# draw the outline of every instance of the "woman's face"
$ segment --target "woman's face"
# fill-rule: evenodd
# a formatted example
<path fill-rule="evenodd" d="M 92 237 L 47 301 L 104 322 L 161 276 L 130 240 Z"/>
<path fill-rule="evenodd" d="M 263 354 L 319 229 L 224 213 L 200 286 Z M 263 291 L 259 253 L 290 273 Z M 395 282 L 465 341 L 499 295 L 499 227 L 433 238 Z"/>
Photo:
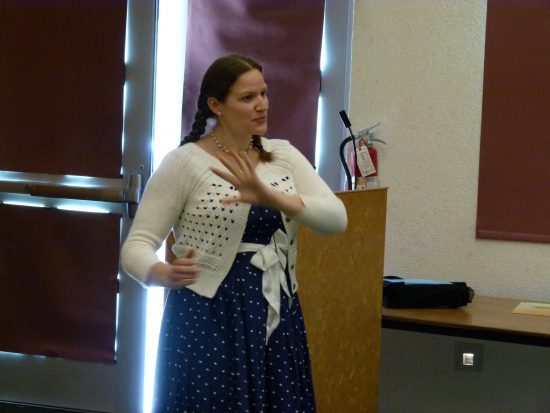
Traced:
<path fill-rule="evenodd" d="M 262 74 L 259 70 L 254 69 L 246 72 L 240 75 L 230 89 L 228 94 L 224 102 L 215 101 L 214 105 L 216 110 L 214 110 L 218 117 L 219 124 L 235 137 L 249 137 L 253 135 L 265 135 L 267 128 L 267 113 L 269 105 L 267 94 L 267 87 Z"/>

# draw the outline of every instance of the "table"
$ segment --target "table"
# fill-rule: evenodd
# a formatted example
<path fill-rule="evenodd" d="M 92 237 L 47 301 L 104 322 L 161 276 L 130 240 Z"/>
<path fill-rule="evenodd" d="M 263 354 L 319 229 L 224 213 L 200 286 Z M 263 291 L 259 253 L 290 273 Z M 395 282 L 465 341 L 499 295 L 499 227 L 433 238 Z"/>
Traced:
<path fill-rule="evenodd" d="M 464 307 L 453 309 L 418 309 L 382 308 L 382 327 L 387 328 L 474 338 L 543 346 L 550 347 L 550 317 L 511 313 L 512 311 L 522 300 L 476 295 L 471 303 Z"/>

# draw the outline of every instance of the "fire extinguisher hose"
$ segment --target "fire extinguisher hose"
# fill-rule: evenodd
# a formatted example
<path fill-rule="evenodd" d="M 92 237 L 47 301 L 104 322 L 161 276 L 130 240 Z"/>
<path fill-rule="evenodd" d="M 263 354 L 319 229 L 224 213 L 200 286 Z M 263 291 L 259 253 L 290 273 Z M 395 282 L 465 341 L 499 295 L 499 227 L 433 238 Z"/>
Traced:
<path fill-rule="evenodd" d="M 348 137 L 344 139 L 340 145 L 340 159 L 346 175 L 347 180 L 347 184 L 348 190 L 352 190 L 352 185 L 351 174 L 345 158 L 345 148 L 348 142 L 352 141 L 353 137 L 352 136 L 348 136 Z"/>

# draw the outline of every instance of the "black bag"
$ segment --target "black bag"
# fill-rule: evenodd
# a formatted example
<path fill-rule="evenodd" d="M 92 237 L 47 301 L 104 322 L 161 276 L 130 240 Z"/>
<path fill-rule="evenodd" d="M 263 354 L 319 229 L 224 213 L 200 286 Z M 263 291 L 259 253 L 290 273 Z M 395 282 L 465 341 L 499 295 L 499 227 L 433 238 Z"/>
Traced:
<path fill-rule="evenodd" d="M 464 282 L 453 282 L 438 280 L 406 279 L 395 276 L 384 276 L 383 295 L 383 306 L 390 308 L 454 308 L 464 306 L 472 302 L 475 291 Z"/>

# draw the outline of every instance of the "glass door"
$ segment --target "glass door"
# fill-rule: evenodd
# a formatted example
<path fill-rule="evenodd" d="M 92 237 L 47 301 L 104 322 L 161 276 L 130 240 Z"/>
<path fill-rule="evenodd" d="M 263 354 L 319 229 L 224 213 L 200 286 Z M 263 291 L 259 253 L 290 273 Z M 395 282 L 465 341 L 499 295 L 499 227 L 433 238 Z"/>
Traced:
<path fill-rule="evenodd" d="M 45 208 L 70 211 L 79 214 L 98 214 L 105 213 L 120 217 L 118 242 L 124 238 L 128 230 L 142 190 L 151 170 L 151 144 L 153 113 L 154 70 L 157 9 L 157 0 L 128 0 L 127 9 L 124 103 L 124 124 L 121 138 L 122 156 L 121 179 L 47 174 L 36 174 L 8 171 L 0 171 L 0 202 L 10 208 Z M 0 353 L 0 402 L 47 406 L 99 412 L 134 413 L 142 411 L 145 332 L 146 291 L 121 271 L 118 277 L 118 290 L 116 306 L 116 360 L 114 364 L 70 360 L 66 358 L 28 355 L 5 352 Z"/>

